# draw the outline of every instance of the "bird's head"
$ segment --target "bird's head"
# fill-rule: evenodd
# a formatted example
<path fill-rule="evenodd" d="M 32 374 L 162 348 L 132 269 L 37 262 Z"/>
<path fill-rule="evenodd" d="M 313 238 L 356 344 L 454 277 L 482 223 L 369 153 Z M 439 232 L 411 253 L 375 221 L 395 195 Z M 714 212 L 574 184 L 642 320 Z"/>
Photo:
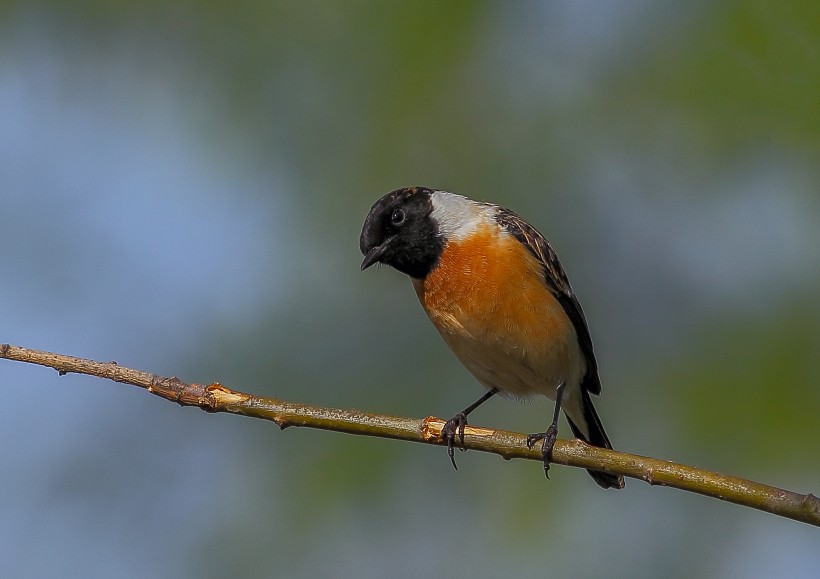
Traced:
<path fill-rule="evenodd" d="M 360 250 L 365 257 L 361 266 L 363 270 L 376 263 L 384 263 L 413 278 L 422 279 L 432 270 L 445 244 L 436 220 L 432 217 L 434 190 L 422 187 L 407 187 L 390 192 L 379 199 L 372 207 L 364 223 L 360 239 Z"/>

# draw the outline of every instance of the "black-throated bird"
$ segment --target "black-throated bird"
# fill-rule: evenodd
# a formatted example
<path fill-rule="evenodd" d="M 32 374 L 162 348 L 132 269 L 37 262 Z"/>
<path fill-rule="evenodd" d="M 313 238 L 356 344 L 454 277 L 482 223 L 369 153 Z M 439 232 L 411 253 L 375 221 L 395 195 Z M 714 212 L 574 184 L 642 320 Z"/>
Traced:
<path fill-rule="evenodd" d="M 555 401 L 553 420 L 546 432 L 530 435 L 526 444 L 531 447 L 541 439 L 546 471 L 556 437 L 559 412 L 563 408 L 574 436 L 594 446 L 612 448 L 589 395 L 601 393 L 601 385 L 589 330 L 580 304 L 555 253 L 543 235 L 512 211 L 448 192 L 422 187 L 407 187 L 387 193 L 373 205 L 365 221 L 360 239 L 360 248 L 365 257 L 361 269 L 382 262 L 409 276 L 426 313 L 449 347 L 487 391 L 478 400 L 447 421 L 442 433 L 455 468 L 453 448 L 457 439 L 463 447 L 467 415 L 498 392 L 515 398 L 541 394 Z M 624 488 L 622 476 L 591 470 L 589 475 L 603 488 Z"/>

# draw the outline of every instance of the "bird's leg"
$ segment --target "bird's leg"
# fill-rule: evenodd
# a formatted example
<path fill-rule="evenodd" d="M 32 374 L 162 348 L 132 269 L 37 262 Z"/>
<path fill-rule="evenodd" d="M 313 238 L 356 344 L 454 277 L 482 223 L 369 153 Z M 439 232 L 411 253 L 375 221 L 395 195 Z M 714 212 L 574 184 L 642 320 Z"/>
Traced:
<path fill-rule="evenodd" d="M 443 426 L 441 436 L 443 441 L 447 443 L 449 457 L 455 470 L 458 470 L 454 456 L 454 444 L 456 436 L 458 437 L 462 451 L 466 450 L 464 447 L 464 430 L 467 423 L 467 416 L 479 406 L 499 392 L 499 389 L 494 387 L 486 392 L 479 399 L 447 421 Z"/>
<path fill-rule="evenodd" d="M 527 435 L 527 445 L 531 450 L 537 441 L 542 440 L 542 452 L 544 468 L 546 477 L 549 478 L 549 470 L 552 457 L 552 452 L 557 438 L 558 428 L 558 422 L 565 382 L 561 382 L 556 391 L 556 399 L 553 420 L 551 424 L 545 432 Z"/>

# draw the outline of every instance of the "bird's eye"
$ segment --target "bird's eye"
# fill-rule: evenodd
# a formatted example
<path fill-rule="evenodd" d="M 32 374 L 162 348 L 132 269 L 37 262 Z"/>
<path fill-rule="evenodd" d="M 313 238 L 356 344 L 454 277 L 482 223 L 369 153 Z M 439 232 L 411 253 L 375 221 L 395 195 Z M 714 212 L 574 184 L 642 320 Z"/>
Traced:
<path fill-rule="evenodd" d="M 403 209 L 399 208 L 395 209 L 391 215 L 391 223 L 395 226 L 401 226 L 405 221 L 406 215 Z"/>

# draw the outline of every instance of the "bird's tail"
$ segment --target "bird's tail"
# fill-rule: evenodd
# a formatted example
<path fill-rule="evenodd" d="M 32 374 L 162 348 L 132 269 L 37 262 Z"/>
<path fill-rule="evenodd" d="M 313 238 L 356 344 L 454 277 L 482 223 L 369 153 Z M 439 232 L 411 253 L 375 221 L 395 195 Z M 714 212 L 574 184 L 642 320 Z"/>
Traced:
<path fill-rule="evenodd" d="M 588 433 L 586 433 L 567 416 L 569 425 L 575 437 L 580 439 L 591 445 L 612 450 L 612 446 L 604 430 L 599 417 L 594 407 L 589 393 L 585 388 L 581 388 L 582 398 L 583 418 L 586 424 Z M 605 489 L 610 488 L 622 489 L 624 485 L 624 480 L 622 476 L 588 469 L 588 472 L 598 485 Z"/>

